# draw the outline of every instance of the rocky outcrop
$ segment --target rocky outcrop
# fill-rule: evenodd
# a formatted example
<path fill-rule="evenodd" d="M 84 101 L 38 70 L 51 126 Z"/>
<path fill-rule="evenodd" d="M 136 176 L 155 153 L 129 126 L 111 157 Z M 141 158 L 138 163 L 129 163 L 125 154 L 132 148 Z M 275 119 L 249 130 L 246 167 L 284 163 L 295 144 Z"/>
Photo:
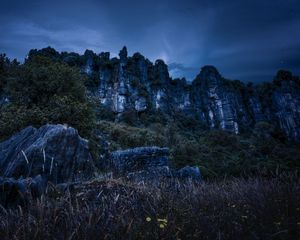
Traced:
<path fill-rule="evenodd" d="M 88 50 L 83 56 L 73 53 L 59 53 L 50 48 L 30 51 L 29 57 L 38 54 L 65 61 L 72 66 L 78 66 L 93 79 L 96 84 L 89 87 L 89 94 L 98 99 L 99 103 L 109 110 L 113 112 L 118 120 L 126 112 L 135 111 L 139 113 L 147 111 L 160 111 L 170 115 L 180 112 L 198 119 L 211 128 L 217 128 L 236 133 L 243 131 L 251 131 L 257 122 L 266 121 L 272 123 L 283 131 L 290 140 L 300 140 L 299 112 L 300 80 L 287 71 L 279 71 L 273 83 L 254 86 L 247 86 L 239 81 L 231 81 L 222 77 L 214 66 L 204 66 L 198 75 L 192 82 L 188 82 L 184 79 L 174 79 L 170 78 L 167 65 L 161 60 L 157 60 L 154 64 L 137 52 L 133 56 L 129 57 L 125 46 L 120 52 L 119 58 L 110 58 L 109 53 L 102 52 L 98 55 Z M 267 85 L 268 90 L 264 89 Z"/>
<path fill-rule="evenodd" d="M 300 81 L 289 73 L 282 71 L 275 79 L 274 83 L 270 84 L 271 93 L 265 95 L 260 92 L 261 86 L 256 86 L 248 87 L 241 82 L 224 79 L 214 66 L 206 66 L 202 68 L 200 73 L 191 83 L 187 83 L 184 79 L 171 79 L 169 76 L 167 66 L 162 60 L 158 60 L 153 64 L 141 55 L 137 53 L 128 58 L 126 47 L 120 53 L 120 59 L 105 60 L 111 63 L 113 67 L 99 70 L 100 80 L 98 91 L 91 89 L 95 96 L 99 97 L 101 104 L 119 115 L 125 112 L 133 110 L 138 112 L 158 110 L 168 114 L 179 112 L 198 118 L 210 128 L 217 128 L 236 133 L 243 131 L 252 129 L 256 123 L 263 121 L 268 121 L 281 129 L 290 140 L 300 140 L 299 113 Z"/>
<path fill-rule="evenodd" d="M 198 167 L 193 167 L 187 166 L 181 169 L 177 170 L 171 167 L 169 156 L 169 148 L 149 147 L 140 147 L 138 148 L 123 150 L 112 152 L 109 162 L 106 166 L 117 175 L 124 176 L 129 180 L 138 181 L 155 181 L 159 182 L 161 179 L 170 178 L 188 179 L 199 180 L 201 179 L 200 171 Z"/>
<path fill-rule="evenodd" d="M 94 171 L 94 166 L 88 145 L 88 141 L 80 137 L 78 133 L 74 128 L 63 125 L 54 125 L 48 124 L 37 129 L 32 127 L 28 127 L 0 144 L 0 175 L 7 178 L 34 177 L 41 175 L 43 179 L 56 183 L 84 180 L 92 178 Z"/>
<path fill-rule="evenodd" d="M 94 163 L 88 145 L 88 141 L 80 137 L 78 133 L 74 128 L 59 124 L 58 125 L 48 124 L 37 129 L 30 126 L 26 128 L 0 144 L 0 204 L 7 206 L 24 205 L 28 199 L 41 196 L 44 192 L 49 181 L 55 185 L 93 179 L 95 170 Z M 149 147 L 143 147 L 117 151 L 109 153 L 108 148 L 108 144 L 103 137 L 100 142 L 102 149 L 97 166 L 104 170 L 113 172 L 117 177 L 124 177 L 128 180 L 142 181 L 147 180 L 154 181 L 165 178 L 177 177 L 184 179 L 190 178 L 199 180 L 201 178 L 199 170 L 193 169 L 189 167 L 177 171 L 170 167 L 169 154 L 169 148 Z M 100 131 L 97 135 L 101 136 Z"/>
<path fill-rule="evenodd" d="M 88 146 L 88 141 L 80 137 L 78 133 L 74 128 L 59 124 L 57 125 L 48 124 L 37 129 L 31 126 L 26 128 L 0 144 L 0 204 L 6 207 L 21 205 L 27 205 L 30 199 L 41 196 L 45 192 L 50 180 L 52 186 L 80 182 L 84 180 L 90 180 L 94 178 L 95 167 Z M 109 154 L 108 144 L 103 137 L 100 142 L 102 149 L 97 166 L 104 170 L 113 172 L 118 177 L 124 177 L 128 180 L 137 181 L 149 181 L 158 182 L 162 179 L 169 178 L 174 178 L 201 180 L 200 171 L 189 167 L 177 171 L 170 167 L 169 154 L 169 148 L 149 147 L 144 147 L 129 149 L 122 151 L 116 151 Z"/>
<path fill-rule="evenodd" d="M 93 178 L 93 174 L 95 169 L 93 160 L 91 156 L 87 140 L 80 137 L 78 133 L 74 128 L 59 124 L 57 125 L 48 124 L 37 129 L 31 126 L 26 128 L 0 144 L 0 176 L 7 178 L 12 178 L 16 179 L 40 176 L 46 181 L 50 181 L 55 184 L 67 182 L 74 182 Z M 169 152 L 169 148 L 149 147 L 140 147 L 131 149 L 115 151 L 110 154 L 108 150 L 108 144 L 104 138 L 101 138 L 101 145 L 103 149 L 99 157 L 99 162 L 97 166 L 106 170 L 110 170 L 119 175 L 123 175 L 132 172 L 164 167 L 170 168 Z"/>
<path fill-rule="evenodd" d="M 222 78 L 217 69 L 212 66 L 207 66 L 202 69 L 200 73 L 197 77 L 192 84 L 193 88 L 192 95 L 194 102 L 196 102 L 195 112 L 212 128 L 218 127 L 224 130 L 227 130 L 235 133 L 239 133 L 239 124 L 240 120 L 238 116 L 241 112 L 241 115 L 246 112 L 243 104 L 241 94 L 228 84 L 226 80 Z"/>
<path fill-rule="evenodd" d="M 140 147 L 136 148 L 112 152 L 109 162 L 108 166 L 115 172 L 121 174 L 132 172 L 140 170 L 146 170 L 155 167 L 160 167 L 169 166 L 169 148 L 149 147 Z"/>

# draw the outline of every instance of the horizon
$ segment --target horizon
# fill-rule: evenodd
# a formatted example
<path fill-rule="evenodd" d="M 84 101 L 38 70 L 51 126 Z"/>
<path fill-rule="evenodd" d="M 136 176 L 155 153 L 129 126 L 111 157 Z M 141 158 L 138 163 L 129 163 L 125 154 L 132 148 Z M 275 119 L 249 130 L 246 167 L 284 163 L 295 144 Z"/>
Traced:
<path fill-rule="evenodd" d="M 198 71 L 194 77 L 188 80 L 185 76 L 177 77 L 172 76 L 170 69 L 170 65 L 167 63 L 162 59 L 156 59 L 152 60 L 148 58 L 148 57 L 137 51 L 138 52 L 133 52 L 129 50 L 128 50 L 127 46 L 122 46 L 125 47 L 128 53 L 128 57 L 132 57 L 136 53 L 140 54 L 148 60 L 153 64 L 158 60 L 163 60 L 166 65 L 167 65 L 169 74 L 171 79 L 174 80 L 179 79 L 183 79 L 185 80 L 187 84 L 191 84 L 197 77 L 200 73 L 203 68 L 205 67 L 209 67 L 211 66 L 216 68 L 216 69 L 223 78 L 230 81 L 239 81 L 245 84 L 252 83 L 250 84 L 258 85 L 260 84 L 272 82 L 277 73 L 282 70 L 291 72 L 293 76 L 298 77 L 300 77 L 298 75 L 293 72 L 288 70 L 289 69 L 278 69 L 273 73 L 272 77 L 268 80 L 258 82 L 248 81 L 243 81 L 240 79 L 231 79 L 224 75 L 216 66 L 212 65 L 205 65 L 199 66 Z M 47 48 L 51 48 L 53 49 L 60 54 L 64 52 L 69 53 L 73 53 L 70 51 L 59 51 L 53 47 L 52 46 L 48 46 L 38 49 L 30 49 L 23 59 L 23 61 L 20 61 L 20 59 L 14 58 L 9 58 L 11 57 L 6 55 L 7 58 L 11 60 L 11 61 L 15 59 L 21 64 L 23 64 L 28 56 L 29 51 L 32 50 L 42 50 Z M 102 53 L 104 53 L 108 51 L 95 52 L 91 49 L 86 49 L 80 53 L 78 52 L 72 52 L 81 55 L 82 56 L 84 55 L 86 51 L 91 51 L 98 56 Z M 120 59 L 119 54 L 115 54 L 114 52 L 113 56 L 109 51 L 110 56 L 110 60 L 114 58 Z M 122 47 L 120 50 L 121 51 Z"/>

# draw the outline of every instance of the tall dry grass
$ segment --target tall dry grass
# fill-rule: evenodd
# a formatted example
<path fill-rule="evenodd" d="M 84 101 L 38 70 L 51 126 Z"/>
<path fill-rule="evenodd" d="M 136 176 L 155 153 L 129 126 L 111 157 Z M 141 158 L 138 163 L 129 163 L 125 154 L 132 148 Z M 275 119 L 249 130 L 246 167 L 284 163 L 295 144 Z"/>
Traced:
<path fill-rule="evenodd" d="M 134 183 L 117 180 L 102 180 L 70 185 L 64 189 L 60 187 L 49 187 L 47 195 L 31 202 L 28 206 L 18 207 L 14 209 L 0 209 L 0 239 L 133 239 L 299 239 L 300 233 L 300 189 L 299 178 L 291 176 L 284 176 L 271 179 L 258 178 L 234 179 L 206 183 L 180 182 L 176 180 L 166 180 L 158 185 L 149 183 Z"/>

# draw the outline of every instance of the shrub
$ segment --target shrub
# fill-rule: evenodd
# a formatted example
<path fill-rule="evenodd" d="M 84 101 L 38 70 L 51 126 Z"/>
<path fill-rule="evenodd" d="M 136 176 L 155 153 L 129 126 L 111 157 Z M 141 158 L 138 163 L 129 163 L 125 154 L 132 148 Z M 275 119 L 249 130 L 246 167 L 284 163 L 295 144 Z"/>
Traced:
<path fill-rule="evenodd" d="M 109 142 L 111 143 L 111 150 L 131 148 L 135 147 L 150 146 L 162 146 L 160 147 L 166 146 L 166 141 L 164 137 L 161 133 L 156 132 L 149 129 L 129 126 L 123 123 L 114 123 L 106 121 L 100 121 L 97 125 L 98 129 L 102 131 L 107 134 Z"/>
<path fill-rule="evenodd" d="M 47 111 L 41 109 L 37 106 L 33 106 L 29 108 L 25 106 L 15 105 L 11 105 L 7 105 L 2 108 L 0 114 L 0 141 L 1 141 L 9 137 L 14 133 L 17 132 L 30 125 L 37 127 L 43 124 L 46 124 L 48 119 L 46 115 Z"/>
<path fill-rule="evenodd" d="M 70 67 L 66 64 L 57 62 L 53 62 L 48 58 L 37 56 L 26 62 L 25 64 L 20 66 L 12 75 L 8 82 L 8 89 L 12 102 L 27 106 L 34 104 L 42 106 L 47 105 L 49 101 L 54 95 L 72 97 L 76 98 L 77 100 L 81 102 L 85 101 L 85 90 L 84 83 L 85 79 L 78 69 Z"/>
<path fill-rule="evenodd" d="M 29 125 L 39 126 L 46 123 L 66 123 L 78 129 L 83 136 L 90 136 L 94 123 L 94 115 L 91 106 L 86 97 L 84 83 L 85 79 L 78 69 L 70 67 L 65 64 L 57 62 L 52 62 L 50 59 L 40 56 L 33 57 L 24 64 L 20 66 L 12 72 L 8 78 L 7 86 L 7 90 L 11 103 L 2 110 L 0 116 L 0 135 L 2 139 L 9 136 L 23 128 Z"/>

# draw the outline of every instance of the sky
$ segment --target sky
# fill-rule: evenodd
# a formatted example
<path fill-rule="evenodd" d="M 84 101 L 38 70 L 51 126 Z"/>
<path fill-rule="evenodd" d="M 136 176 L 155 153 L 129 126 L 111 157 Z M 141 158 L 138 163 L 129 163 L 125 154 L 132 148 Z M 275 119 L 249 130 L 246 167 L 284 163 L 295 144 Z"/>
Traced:
<path fill-rule="evenodd" d="M 104 51 L 110 51 L 112 56 L 117 56 L 122 47 L 126 45 L 130 56 L 137 51 L 152 61 L 163 59 L 169 66 L 169 70 L 172 77 L 185 77 L 189 80 L 193 80 L 204 65 L 214 65 L 225 78 L 247 82 L 254 82 L 271 81 L 278 70 L 283 69 L 290 70 L 296 75 L 300 75 L 300 0 L 294 0 L 151 0 L 72 0 L 68 1 L 60 0 L 0 0 L 0 52 L 5 53 L 11 58 L 16 58 L 22 62 L 30 49 L 38 49 L 50 46 L 59 51 L 71 51 L 83 53 L 86 49 L 90 49 L 97 53 Z"/>

